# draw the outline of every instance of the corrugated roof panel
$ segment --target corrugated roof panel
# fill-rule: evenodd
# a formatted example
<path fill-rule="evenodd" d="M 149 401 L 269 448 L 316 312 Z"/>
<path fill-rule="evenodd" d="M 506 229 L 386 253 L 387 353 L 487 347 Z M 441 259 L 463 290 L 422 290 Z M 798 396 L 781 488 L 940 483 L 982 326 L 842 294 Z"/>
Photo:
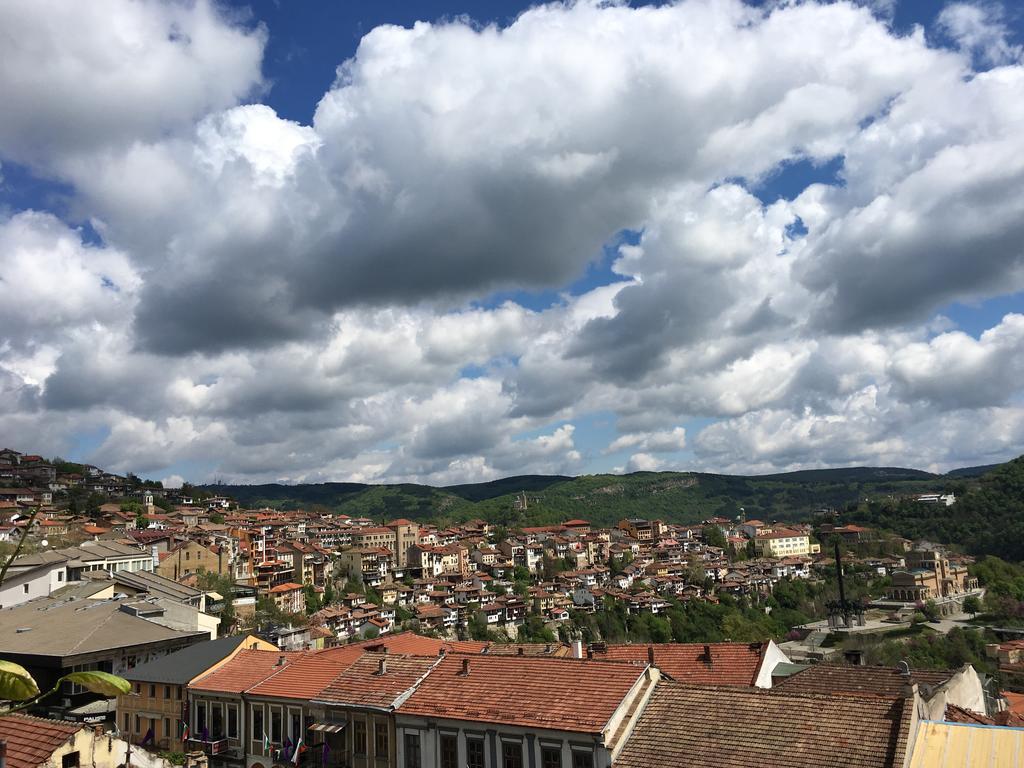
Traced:
<path fill-rule="evenodd" d="M 925 721 L 920 724 L 912 755 L 911 768 L 1013 768 L 1024 768 L 1024 729 L 999 726 Z"/>

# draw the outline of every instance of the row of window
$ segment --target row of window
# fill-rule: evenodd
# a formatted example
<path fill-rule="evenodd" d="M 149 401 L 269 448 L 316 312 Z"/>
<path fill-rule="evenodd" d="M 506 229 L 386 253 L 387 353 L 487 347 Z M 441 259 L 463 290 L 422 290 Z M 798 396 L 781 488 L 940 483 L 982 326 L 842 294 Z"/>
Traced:
<path fill-rule="evenodd" d="M 137 714 L 133 717 L 128 713 L 123 714 L 123 727 L 124 731 L 137 737 L 143 737 L 150 728 L 153 730 L 153 739 L 177 739 L 180 735 L 176 730 L 175 722 L 170 718 L 163 718 L 162 725 L 162 734 L 160 730 L 160 721 L 141 717 Z"/>
<path fill-rule="evenodd" d="M 451 734 L 441 734 L 439 738 L 440 768 L 464 768 L 459 764 L 458 745 L 458 736 Z M 523 768 L 524 764 L 523 748 L 520 741 L 501 741 L 500 768 Z M 422 751 L 419 733 L 406 733 L 404 738 L 405 768 L 422 768 Z M 485 768 L 485 747 L 483 738 L 466 736 L 466 759 L 465 768 Z M 541 768 L 564 768 L 562 750 L 560 746 L 547 746 L 541 745 Z M 593 756 L 591 752 L 572 751 L 572 768 L 593 768 Z"/>
<path fill-rule="evenodd" d="M 178 686 L 162 685 L 162 690 L 163 698 L 169 701 L 172 697 L 176 700 L 180 700 L 182 693 L 182 686 Z M 150 699 L 155 699 L 158 695 L 158 688 L 156 684 L 148 684 L 148 695 Z M 141 696 L 144 691 L 145 685 L 137 682 L 134 685 L 134 693 Z"/>
<path fill-rule="evenodd" d="M 233 739 L 239 739 L 239 712 L 237 704 L 225 704 L 221 702 L 211 702 L 199 701 L 196 703 L 195 728 L 191 738 L 204 739 L 215 741 L 226 738 Z"/>

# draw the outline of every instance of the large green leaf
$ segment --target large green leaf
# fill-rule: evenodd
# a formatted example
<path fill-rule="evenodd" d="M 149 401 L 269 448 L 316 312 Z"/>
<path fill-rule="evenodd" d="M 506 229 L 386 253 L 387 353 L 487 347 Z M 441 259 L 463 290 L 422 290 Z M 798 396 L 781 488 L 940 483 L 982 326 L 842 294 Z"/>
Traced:
<path fill-rule="evenodd" d="M 131 683 L 124 679 L 109 673 L 98 671 L 83 671 L 68 674 L 63 679 L 80 685 L 92 692 L 111 697 L 130 692 L 132 688 Z"/>
<path fill-rule="evenodd" d="M 37 696 L 40 692 L 36 682 L 27 670 L 14 662 L 0 660 L 0 699 L 15 701 L 23 701 Z"/>

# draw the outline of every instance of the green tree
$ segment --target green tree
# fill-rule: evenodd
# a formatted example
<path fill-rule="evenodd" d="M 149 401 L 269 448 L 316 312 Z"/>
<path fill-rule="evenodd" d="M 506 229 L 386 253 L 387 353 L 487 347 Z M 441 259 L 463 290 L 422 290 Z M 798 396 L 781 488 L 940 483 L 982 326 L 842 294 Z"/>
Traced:
<path fill-rule="evenodd" d="M 982 607 L 980 599 L 975 595 L 968 595 L 963 602 L 963 611 L 969 613 L 973 616 L 980 612 Z"/>
<path fill-rule="evenodd" d="M 725 535 L 717 525 L 709 525 L 704 527 L 702 532 L 705 543 L 711 546 L 717 547 L 724 550 L 727 549 L 727 541 Z"/>

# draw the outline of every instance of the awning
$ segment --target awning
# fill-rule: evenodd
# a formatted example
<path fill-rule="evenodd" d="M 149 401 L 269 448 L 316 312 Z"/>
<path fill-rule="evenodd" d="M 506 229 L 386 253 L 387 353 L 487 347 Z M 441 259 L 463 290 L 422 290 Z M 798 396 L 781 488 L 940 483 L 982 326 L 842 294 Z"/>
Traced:
<path fill-rule="evenodd" d="M 337 733 L 343 731 L 347 723 L 313 723 L 307 729 L 311 731 L 327 733 Z"/>

